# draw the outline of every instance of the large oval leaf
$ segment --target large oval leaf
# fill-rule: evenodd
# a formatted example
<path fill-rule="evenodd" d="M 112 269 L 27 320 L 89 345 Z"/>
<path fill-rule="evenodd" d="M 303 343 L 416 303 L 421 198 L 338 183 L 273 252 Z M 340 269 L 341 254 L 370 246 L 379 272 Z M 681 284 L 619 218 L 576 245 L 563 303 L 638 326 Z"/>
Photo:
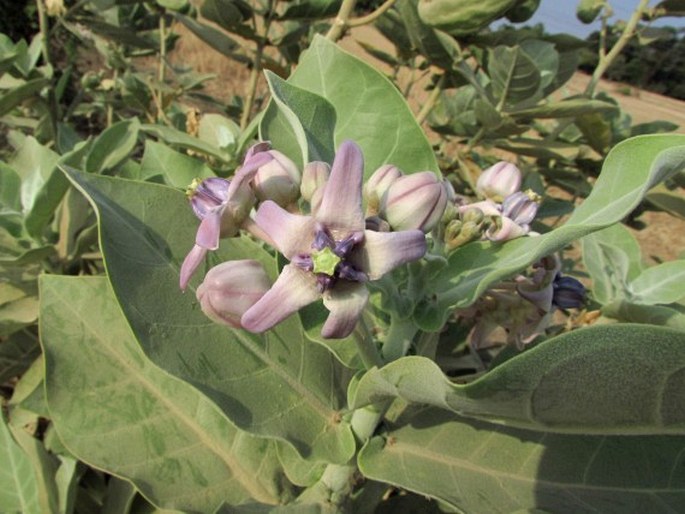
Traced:
<path fill-rule="evenodd" d="M 574 436 L 525 431 L 466 420 L 444 411 L 426 408 L 403 415 L 385 438 L 377 437 L 364 447 L 359 456 L 359 466 L 365 477 L 385 482 L 445 501 L 463 513 L 509 514 L 513 512 L 548 512 L 558 514 L 621 514 L 630 513 L 670 514 L 681 511 L 685 501 L 685 468 L 681 459 L 685 448 L 685 437 L 661 436 Z"/>
<path fill-rule="evenodd" d="M 194 243 L 197 222 L 181 192 L 164 186 L 83 174 L 73 171 L 69 175 L 77 187 L 88 196 L 98 214 L 101 246 L 110 280 L 122 308 L 144 351 L 156 364 L 199 388 L 217 403 L 236 425 L 252 433 L 286 440 L 305 456 L 338 463 L 346 462 L 353 455 L 355 444 L 349 425 L 340 421 L 339 410 L 345 407 L 345 390 L 348 372 L 323 346 L 306 341 L 296 315 L 261 337 L 210 322 L 199 309 L 192 286 L 183 294 L 178 287 L 178 275 L 181 262 Z M 252 240 L 235 238 L 227 241 L 222 251 L 216 253 L 217 260 L 248 258 L 261 260 L 273 278 L 276 272 L 275 260 Z"/>
<path fill-rule="evenodd" d="M 425 170 L 438 171 L 438 165 L 429 143 L 401 94 L 391 82 L 374 68 L 342 50 L 338 46 L 318 35 L 308 50 L 302 55 L 299 65 L 288 81 L 294 85 L 321 96 L 333 105 L 336 114 L 335 137 L 336 146 L 346 139 L 355 140 L 363 150 L 365 161 L 365 177 L 370 176 L 381 164 L 392 163 L 408 173 Z"/>
<path fill-rule="evenodd" d="M 593 327 L 575 331 L 551 339 L 495 368 L 479 379 L 466 385 L 458 385 L 451 382 L 434 362 L 422 357 L 405 357 L 383 367 L 369 371 L 360 380 L 351 403 L 357 407 L 397 396 L 414 403 L 424 403 L 450 410 L 463 415 L 535 430 L 592 434 L 640 434 L 685 433 L 685 396 L 681 393 L 685 382 L 685 333 L 671 329 L 653 326 L 624 324 Z"/>
<path fill-rule="evenodd" d="M 260 439 L 238 430 L 228 422 L 217 407 L 193 387 L 163 372 L 149 362 L 135 340 L 105 277 L 79 278 L 52 275 L 41 277 L 41 339 L 46 359 L 46 384 L 48 407 L 61 441 L 76 455 L 89 464 L 130 480 L 153 503 L 164 508 L 185 509 L 196 512 L 211 512 L 224 502 L 235 504 L 251 500 L 274 504 L 280 503 L 282 474 L 274 449 L 268 440 Z"/>

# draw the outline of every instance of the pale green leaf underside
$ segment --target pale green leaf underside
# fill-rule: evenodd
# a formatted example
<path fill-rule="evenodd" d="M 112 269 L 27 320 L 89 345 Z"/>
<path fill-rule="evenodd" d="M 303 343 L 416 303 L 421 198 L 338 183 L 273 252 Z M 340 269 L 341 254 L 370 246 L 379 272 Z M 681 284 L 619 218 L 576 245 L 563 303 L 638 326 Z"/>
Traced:
<path fill-rule="evenodd" d="M 40 514 L 38 495 L 39 486 L 35 477 L 30 459 L 18 444 L 14 440 L 6 423 L 4 413 L 0 412 L 0 462 L 3 462 L 0 466 L 0 512 L 19 512 L 29 514 Z"/>
<path fill-rule="evenodd" d="M 470 384 L 458 385 L 450 382 L 435 363 L 423 357 L 405 357 L 383 367 L 369 371 L 359 382 L 352 403 L 359 406 L 389 398 L 399 397 L 414 403 L 423 403 L 450 410 L 462 415 L 535 430 L 569 433 L 602 434 L 684 434 L 685 428 L 685 336 L 683 332 L 656 326 L 624 324 L 598 326 L 571 332 L 547 341 L 507 361 Z"/>
<path fill-rule="evenodd" d="M 200 310 L 192 288 L 203 275 L 201 269 L 185 294 L 179 290 L 178 277 L 181 262 L 193 244 L 198 223 L 181 192 L 164 186 L 82 174 L 72 171 L 68 174 L 79 189 L 87 195 L 96 208 L 100 230 L 100 243 L 110 281 L 126 317 L 145 353 L 159 366 L 199 388 L 217 404 L 235 424 L 251 433 L 283 439 L 291 443 L 305 456 L 328 461 L 345 462 L 354 452 L 354 440 L 348 424 L 339 422 L 338 411 L 344 407 L 347 370 L 324 348 L 305 340 L 297 317 L 293 317 L 261 336 L 213 323 Z M 262 248 L 248 239 L 232 238 L 209 259 L 215 264 L 230 259 L 256 259 L 263 263 L 271 277 L 276 276 L 275 261 Z"/>
<path fill-rule="evenodd" d="M 359 456 L 360 470 L 369 478 L 382 481 L 442 500 L 464 512 L 473 513 L 506 514 L 522 509 L 567 514 L 623 514 L 628 513 L 673 514 L 681 511 L 685 501 L 685 438 L 669 436 L 585 436 L 552 434 L 493 426 L 486 423 L 465 420 L 447 412 L 424 408 L 401 417 L 398 428 L 390 430 L 385 441 L 379 437 L 372 439 Z"/>
<path fill-rule="evenodd" d="M 91 465 L 132 481 L 141 492 L 154 503 L 163 507 L 199 511 L 211 511 L 223 502 L 236 503 L 253 500 L 274 504 L 279 502 L 281 474 L 277 460 L 268 440 L 256 438 L 233 427 L 216 406 L 193 387 L 167 374 L 153 365 L 138 347 L 105 277 L 83 277 L 45 276 L 41 280 L 41 333 L 46 362 L 46 384 L 48 407 L 60 438 L 75 455 Z"/>

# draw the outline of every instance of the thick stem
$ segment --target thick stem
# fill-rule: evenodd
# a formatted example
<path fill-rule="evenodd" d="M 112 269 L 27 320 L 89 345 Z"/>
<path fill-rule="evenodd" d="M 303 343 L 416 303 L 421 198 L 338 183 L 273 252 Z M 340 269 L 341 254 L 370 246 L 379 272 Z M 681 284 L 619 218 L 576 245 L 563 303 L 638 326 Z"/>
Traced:
<path fill-rule="evenodd" d="M 167 53 L 166 40 L 166 26 L 165 13 L 164 11 L 160 14 L 159 23 L 159 43 L 160 45 L 159 52 L 158 79 L 160 83 L 160 89 L 165 79 L 166 69 L 166 57 Z M 161 89 L 160 92 L 161 95 Z"/>
<path fill-rule="evenodd" d="M 406 354 L 410 347 L 413 339 L 418 330 L 414 323 L 410 320 L 403 320 L 393 316 L 391 320 L 390 328 L 385 342 L 382 348 L 382 353 L 383 357 L 386 362 L 391 362 L 398 359 Z"/>
<path fill-rule="evenodd" d="M 384 363 L 374 342 L 373 337 L 362 315 L 353 334 L 353 335 L 359 354 L 366 369 L 370 369 L 374 367 L 382 367 Z"/>
<path fill-rule="evenodd" d="M 421 110 L 418 114 L 416 118 L 418 123 L 422 124 L 425 120 L 435 105 L 442 91 L 445 81 L 445 75 L 442 75 L 433 89 L 430 94 L 427 100 L 424 104 Z"/>
<path fill-rule="evenodd" d="M 585 90 L 585 95 L 589 97 L 593 96 L 598 83 L 606 71 L 623 49 L 635 33 L 635 30 L 643 14 L 647 9 L 649 0 L 640 0 L 639 4 L 626 25 L 619 39 L 613 47 L 604 56 L 600 51 L 600 57 L 599 62 Z"/>
<path fill-rule="evenodd" d="M 326 36 L 327 39 L 334 42 L 339 40 L 349 26 L 349 19 L 355 7 L 357 0 L 343 0 L 339 11 L 333 23 Z"/>
<path fill-rule="evenodd" d="M 46 65 L 52 66 L 52 61 L 50 48 L 49 33 L 50 33 L 48 20 L 43 0 L 36 0 L 37 9 L 39 21 L 39 28 L 41 36 L 42 55 Z M 59 114 L 57 100 L 55 94 L 55 87 L 48 87 L 47 98 L 48 107 L 50 118 L 50 122 L 54 140 L 57 141 L 57 123 L 59 118 Z M 53 73 L 54 75 L 54 66 Z"/>

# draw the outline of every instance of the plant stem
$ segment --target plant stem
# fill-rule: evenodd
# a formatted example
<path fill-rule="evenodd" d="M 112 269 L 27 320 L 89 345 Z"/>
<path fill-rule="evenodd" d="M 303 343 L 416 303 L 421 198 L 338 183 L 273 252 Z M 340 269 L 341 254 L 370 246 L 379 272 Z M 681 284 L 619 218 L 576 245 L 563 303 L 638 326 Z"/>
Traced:
<path fill-rule="evenodd" d="M 418 114 L 416 118 L 418 123 L 422 124 L 425 120 L 435 105 L 439 97 L 445 82 L 445 75 L 443 74 L 440 78 L 435 86 L 431 92 L 426 102 Z"/>
<path fill-rule="evenodd" d="M 592 97 L 597 86 L 600 80 L 606 71 L 623 49 L 630 39 L 634 36 L 636 28 L 640 20 L 642 15 L 646 10 L 648 6 L 649 0 L 640 0 L 639 4 L 626 25 L 621 35 L 618 40 L 610 50 L 603 56 L 603 46 L 600 50 L 600 57 L 599 62 L 586 88 L 585 93 L 586 97 Z"/>
<path fill-rule="evenodd" d="M 50 49 L 49 30 L 49 25 L 45 8 L 43 4 L 43 0 L 36 0 L 37 9 L 39 21 L 39 28 L 41 36 L 42 55 L 46 65 L 51 66 L 54 80 L 54 68 L 52 65 L 52 61 Z M 59 117 L 58 108 L 55 92 L 55 89 L 51 83 L 47 93 L 47 101 L 53 138 L 56 142 L 58 136 L 57 132 L 58 128 L 57 122 Z"/>
<path fill-rule="evenodd" d="M 347 24 L 348 27 L 354 27 L 361 26 L 366 24 L 370 24 L 391 8 L 397 0 L 387 0 L 374 11 L 367 15 L 348 21 Z"/>
<path fill-rule="evenodd" d="M 167 49 L 166 44 L 166 27 L 165 12 L 163 9 L 159 19 L 159 37 L 160 47 L 159 52 L 160 54 L 159 59 L 158 74 L 158 78 L 160 85 L 164 83 L 165 78 L 166 60 Z"/>
<path fill-rule="evenodd" d="M 327 39 L 334 42 L 339 40 L 349 26 L 349 19 L 355 7 L 357 0 L 343 0 L 338 13 L 333 23 L 326 36 Z"/>
<path fill-rule="evenodd" d="M 262 42 L 258 42 L 248 84 L 248 90 L 245 102 L 241 116 L 240 125 L 241 130 L 243 130 L 247 127 L 256 95 L 256 90 L 261 69 L 262 58 L 264 46 Z"/>
<path fill-rule="evenodd" d="M 376 347 L 371 333 L 363 317 L 361 317 L 353 334 L 354 338 L 359 354 L 366 369 L 370 369 L 374 367 L 381 367 L 384 363 Z"/>
<path fill-rule="evenodd" d="M 390 327 L 386 340 L 382 348 L 382 353 L 383 357 L 386 362 L 391 362 L 398 359 L 406 354 L 418 329 L 411 320 L 403 320 L 392 315 Z"/>

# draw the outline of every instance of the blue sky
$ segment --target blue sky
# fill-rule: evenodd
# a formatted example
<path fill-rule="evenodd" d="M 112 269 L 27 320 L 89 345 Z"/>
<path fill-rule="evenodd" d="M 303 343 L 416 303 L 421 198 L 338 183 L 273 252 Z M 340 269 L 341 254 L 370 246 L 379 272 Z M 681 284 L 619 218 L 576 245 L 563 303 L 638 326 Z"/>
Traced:
<path fill-rule="evenodd" d="M 576 17 L 575 13 L 579 0 L 542 0 L 539 8 L 533 17 L 526 24 L 543 23 L 549 33 L 566 32 L 583 38 L 600 27 L 599 21 L 588 25 L 581 23 Z M 608 0 L 615 13 L 613 21 L 628 20 L 640 0 Z M 670 17 L 658 20 L 651 25 L 656 26 L 662 26 L 669 25 L 675 27 L 685 27 L 685 18 L 679 17 Z M 649 4 L 653 6 L 660 2 L 653 0 Z"/>

